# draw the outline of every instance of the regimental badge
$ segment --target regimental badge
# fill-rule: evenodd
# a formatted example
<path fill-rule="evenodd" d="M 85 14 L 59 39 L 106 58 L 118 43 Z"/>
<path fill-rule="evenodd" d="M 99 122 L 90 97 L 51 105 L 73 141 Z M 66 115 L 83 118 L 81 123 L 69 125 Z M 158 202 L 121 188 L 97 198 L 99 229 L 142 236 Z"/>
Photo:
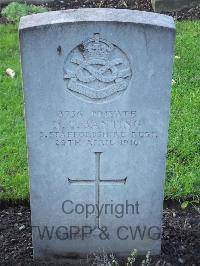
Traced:
<path fill-rule="evenodd" d="M 132 75 L 132 72 L 129 61 L 125 53 L 115 45 L 104 39 L 98 34 L 94 34 L 93 37 L 80 44 L 71 51 L 67 57 L 64 64 L 64 79 L 67 84 L 67 89 L 73 94 L 84 100 L 84 99 L 91 102 L 102 103 L 109 101 L 122 94 L 127 88 Z"/>

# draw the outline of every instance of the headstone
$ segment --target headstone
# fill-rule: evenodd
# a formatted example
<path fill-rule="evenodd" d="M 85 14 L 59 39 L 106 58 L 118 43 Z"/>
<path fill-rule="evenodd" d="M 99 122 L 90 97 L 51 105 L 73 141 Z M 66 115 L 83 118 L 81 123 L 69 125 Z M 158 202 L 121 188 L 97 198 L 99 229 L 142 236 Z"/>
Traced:
<path fill-rule="evenodd" d="M 200 0 L 151 0 L 153 8 L 156 12 L 160 12 L 174 11 L 183 10 L 185 8 L 189 8 L 194 7 L 198 5 L 200 5 Z"/>
<path fill-rule="evenodd" d="M 51 12 L 23 17 L 20 23 L 20 34 L 28 149 L 33 240 L 34 254 L 35 258 L 54 259 L 70 257 L 84 257 L 93 252 L 112 252 L 124 257 L 136 248 L 141 255 L 149 250 L 154 254 L 160 253 L 160 237 L 165 169 L 173 57 L 173 47 L 175 35 L 175 27 L 172 17 L 151 13 L 126 10 L 102 9 L 81 9 Z"/>

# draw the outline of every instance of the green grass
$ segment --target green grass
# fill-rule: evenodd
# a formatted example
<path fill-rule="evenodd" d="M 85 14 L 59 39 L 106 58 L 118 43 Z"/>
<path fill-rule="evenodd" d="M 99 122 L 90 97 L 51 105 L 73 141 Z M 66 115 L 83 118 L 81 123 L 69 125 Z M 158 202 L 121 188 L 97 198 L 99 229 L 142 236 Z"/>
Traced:
<path fill-rule="evenodd" d="M 16 26 L 10 25 L 0 25 L 0 34 L 1 38 L 0 43 L 0 186 L 5 188 L 5 193 L 0 193 L 0 197 L 4 199 L 23 199 L 28 197 L 28 180 L 27 161 L 25 139 L 25 133 L 23 111 L 23 102 L 22 93 L 21 76 L 19 52 L 18 35 Z M 6 68 L 12 68 L 16 73 L 16 78 L 12 79 L 5 74 Z"/>
<path fill-rule="evenodd" d="M 184 198 L 197 198 L 200 194 L 200 174 L 199 170 L 200 160 L 200 154 L 198 134 L 200 122 L 200 57 L 200 51 L 199 47 L 200 39 L 200 21 L 198 22 L 181 22 L 177 23 L 177 31 L 176 50 L 175 55 L 181 57 L 175 59 L 174 76 L 175 83 L 172 89 L 172 96 L 171 115 L 169 135 L 168 155 L 167 166 L 167 177 L 165 189 L 165 197 L 173 199 Z M 1 86 L 0 91 L 0 187 L 4 188 L 6 192 L 0 192 L 0 199 L 10 199 L 15 200 L 28 198 L 28 177 L 24 122 L 23 111 L 23 103 L 19 57 L 18 33 L 15 25 L 0 25 L 0 32 L 1 39 L 0 44 L 0 82 Z M 4 73 L 7 68 L 15 69 L 16 76 L 13 80 Z"/>
<path fill-rule="evenodd" d="M 200 194 L 200 140 L 199 136 L 200 116 L 200 51 L 199 47 L 200 41 L 200 21 L 194 22 L 181 22 L 177 23 L 176 49 L 175 54 L 181 58 L 175 58 L 174 73 L 173 78 L 176 82 L 172 87 L 171 113 L 170 117 L 169 140 L 168 150 L 167 171 L 167 178 L 165 190 L 165 194 L 167 198 L 198 197 Z"/>

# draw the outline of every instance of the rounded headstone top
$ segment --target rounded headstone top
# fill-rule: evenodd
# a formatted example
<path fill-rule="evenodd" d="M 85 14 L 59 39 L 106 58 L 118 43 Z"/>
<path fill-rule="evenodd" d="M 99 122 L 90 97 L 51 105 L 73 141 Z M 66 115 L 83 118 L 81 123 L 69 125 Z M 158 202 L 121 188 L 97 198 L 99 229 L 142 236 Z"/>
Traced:
<path fill-rule="evenodd" d="M 124 9 L 95 8 L 85 8 L 81 9 L 73 9 L 57 11 L 48 12 L 30 15 L 21 18 L 19 28 L 21 30 L 27 29 L 44 26 L 60 24 L 68 23 L 81 22 L 112 22 L 131 23 L 148 25 L 162 27 L 170 29 L 175 30 L 175 24 L 173 18 L 169 16 L 151 12 L 140 11 Z"/>

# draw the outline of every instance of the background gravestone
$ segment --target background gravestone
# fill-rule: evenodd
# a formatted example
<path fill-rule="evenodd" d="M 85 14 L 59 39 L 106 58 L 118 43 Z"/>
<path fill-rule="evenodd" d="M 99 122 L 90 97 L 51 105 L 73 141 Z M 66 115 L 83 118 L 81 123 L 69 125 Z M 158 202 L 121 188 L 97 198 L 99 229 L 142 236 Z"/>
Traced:
<path fill-rule="evenodd" d="M 146 253 L 149 249 L 154 254 L 160 253 L 160 232 L 162 211 L 169 112 L 175 30 L 173 19 L 167 16 L 151 13 L 126 10 L 100 9 L 82 9 L 46 13 L 23 17 L 20 23 L 20 34 L 28 149 L 29 157 L 30 187 L 34 256 L 42 258 L 64 258 L 68 256 L 85 257 L 89 252 L 100 251 L 113 252 L 123 256 L 129 254 L 135 247 L 141 253 Z"/>
<path fill-rule="evenodd" d="M 153 8 L 156 12 L 165 11 L 170 11 L 181 10 L 185 8 L 188 8 L 193 7 L 199 4 L 200 4 L 200 0 L 151 0 Z"/>

